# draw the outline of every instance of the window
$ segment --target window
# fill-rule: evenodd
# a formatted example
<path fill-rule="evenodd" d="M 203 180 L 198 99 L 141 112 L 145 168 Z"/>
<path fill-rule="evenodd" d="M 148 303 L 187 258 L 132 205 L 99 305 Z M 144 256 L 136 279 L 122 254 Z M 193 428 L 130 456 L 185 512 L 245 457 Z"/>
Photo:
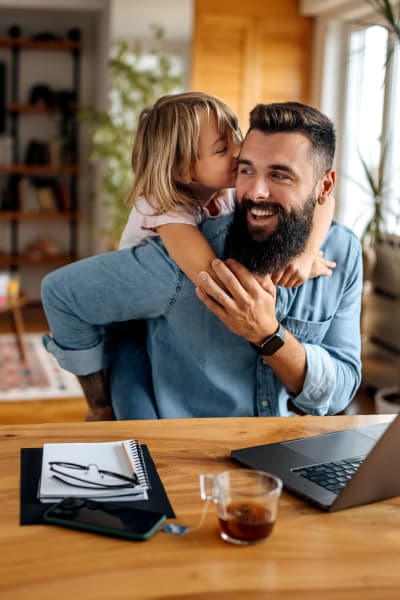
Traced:
<path fill-rule="evenodd" d="M 339 139 L 342 159 L 338 169 L 341 180 L 341 220 L 361 236 L 373 212 L 373 202 L 363 163 L 366 165 L 374 178 L 378 177 L 379 167 L 384 147 L 384 139 L 382 130 L 385 99 L 385 72 L 387 41 L 387 31 L 381 27 L 370 27 L 362 30 L 351 31 L 349 35 L 347 75 L 345 85 L 346 93 L 344 99 L 344 128 Z"/>
<path fill-rule="evenodd" d="M 317 75 L 314 103 L 332 118 L 337 128 L 338 140 L 336 157 L 337 179 L 336 193 L 337 207 L 337 218 L 356 232 L 360 238 L 373 214 L 375 205 L 363 162 L 372 176 L 377 179 L 380 168 L 384 170 L 383 202 L 384 206 L 383 232 L 400 235 L 400 111 L 395 109 L 400 105 L 400 39 L 391 37 L 385 27 L 373 23 L 374 14 L 364 15 L 369 24 L 363 24 L 350 14 L 344 15 L 338 13 L 326 19 L 321 12 L 317 28 L 316 64 L 314 68 Z"/>

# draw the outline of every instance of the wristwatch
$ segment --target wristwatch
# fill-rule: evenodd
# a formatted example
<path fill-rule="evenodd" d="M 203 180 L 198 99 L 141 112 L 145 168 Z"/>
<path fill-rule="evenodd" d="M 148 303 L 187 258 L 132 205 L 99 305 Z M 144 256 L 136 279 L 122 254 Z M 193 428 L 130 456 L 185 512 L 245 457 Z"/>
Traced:
<path fill-rule="evenodd" d="M 268 337 L 259 345 L 251 344 L 261 356 L 270 356 L 277 352 L 285 343 L 285 329 L 280 323 L 275 333 Z"/>

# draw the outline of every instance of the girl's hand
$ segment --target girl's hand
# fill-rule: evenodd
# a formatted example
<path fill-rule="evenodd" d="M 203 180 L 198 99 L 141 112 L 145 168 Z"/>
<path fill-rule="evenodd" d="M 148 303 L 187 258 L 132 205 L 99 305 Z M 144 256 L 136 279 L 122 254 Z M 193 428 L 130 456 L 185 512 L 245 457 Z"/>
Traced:
<path fill-rule="evenodd" d="M 273 273 L 272 280 L 275 284 L 289 288 L 298 286 L 302 284 L 308 279 L 317 277 L 321 275 L 331 276 L 333 268 L 335 268 L 336 264 L 337 263 L 324 259 L 322 251 L 319 251 L 317 255 L 313 257 L 308 254 L 303 254 L 293 260 L 286 269 Z"/>

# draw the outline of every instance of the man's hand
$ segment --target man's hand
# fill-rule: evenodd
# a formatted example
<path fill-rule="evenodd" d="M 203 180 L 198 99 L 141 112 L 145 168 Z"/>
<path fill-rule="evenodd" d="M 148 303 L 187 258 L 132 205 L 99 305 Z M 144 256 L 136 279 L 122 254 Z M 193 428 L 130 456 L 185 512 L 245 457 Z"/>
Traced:
<path fill-rule="evenodd" d="M 256 277 L 246 269 L 243 265 L 230 258 L 225 262 L 216 258 L 212 263 L 212 268 L 222 285 L 217 284 L 207 272 L 203 271 L 199 274 L 199 285 L 196 289 L 197 296 L 232 332 L 255 344 L 260 344 L 263 340 L 276 331 L 278 324 L 275 313 L 276 293 L 276 288 L 269 276 L 262 278 Z"/>

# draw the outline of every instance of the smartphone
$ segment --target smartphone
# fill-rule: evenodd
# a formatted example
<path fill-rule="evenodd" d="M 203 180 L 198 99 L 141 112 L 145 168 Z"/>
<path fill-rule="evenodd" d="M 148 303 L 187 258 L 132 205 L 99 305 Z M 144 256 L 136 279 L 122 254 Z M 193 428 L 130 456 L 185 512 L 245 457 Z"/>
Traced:
<path fill-rule="evenodd" d="M 100 502 L 77 498 L 67 498 L 54 505 L 45 512 L 43 517 L 46 522 L 66 527 L 133 540 L 143 541 L 149 539 L 159 529 L 166 519 L 164 514 L 129 507 L 120 503 Z"/>

